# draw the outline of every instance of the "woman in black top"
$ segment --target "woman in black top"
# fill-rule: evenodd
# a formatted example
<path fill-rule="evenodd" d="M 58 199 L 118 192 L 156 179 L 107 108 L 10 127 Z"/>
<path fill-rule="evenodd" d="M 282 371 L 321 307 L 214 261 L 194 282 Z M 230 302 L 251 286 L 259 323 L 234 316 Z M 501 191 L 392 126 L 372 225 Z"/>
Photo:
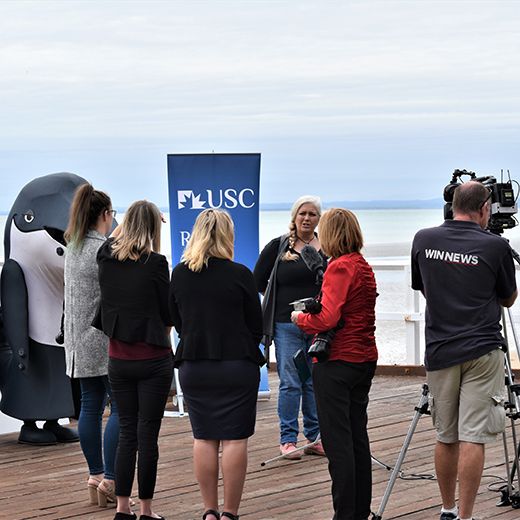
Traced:
<path fill-rule="evenodd" d="M 303 417 L 303 433 L 307 439 L 306 444 L 313 444 L 319 433 L 319 428 L 312 384 L 310 377 L 305 383 L 301 382 L 293 362 L 293 356 L 300 348 L 306 353 L 308 365 L 312 366 L 312 361 L 306 352 L 312 343 L 313 335 L 304 333 L 292 324 L 290 318 L 293 308 L 290 303 L 299 299 L 316 296 L 319 292 L 321 286 L 316 284 L 316 274 L 309 269 L 300 257 L 300 251 L 307 243 L 320 251 L 320 243 L 315 231 L 321 215 L 321 199 L 313 196 L 302 196 L 293 204 L 289 234 L 276 238 L 266 245 L 261 253 L 254 269 L 254 275 L 259 292 L 264 294 L 271 276 L 275 277 L 275 291 L 271 296 L 274 300 L 274 339 L 277 371 L 280 379 L 278 406 L 278 413 L 280 420 L 280 451 L 288 459 L 301 459 L 300 451 L 292 453 L 296 448 L 299 429 L 298 418 L 301 401 Z M 325 455 L 322 445 L 318 444 L 304 448 L 305 454 Z M 322 255 L 324 271 L 326 267 L 326 257 Z"/>
<path fill-rule="evenodd" d="M 92 325 L 102 330 L 110 338 L 108 375 L 119 413 L 120 434 L 115 466 L 115 492 L 117 499 L 117 512 L 114 520 L 131 520 L 137 518 L 130 508 L 130 498 L 134 477 L 137 453 L 139 457 L 138 464 L 138 477 L 141 520 L 160 519 L 151 509 L 157 475 L 158 451 L 158 435 L 173 376 L 173 359 L 169 336 L 172 323 L 168 307 L 169 273 L 167 259 L 160 253 L 160 231 L 162 216 L 157 206 L 144 200 L 132 203 L 126 213 L 122 225 L 114 232 L 116 239 L 110 239 L 100 248 L 97 256 L 101 294 L 101 303 Z"/>
<path fill-rule="evenodd" d="M 206 510 L 203 519 L 216 520 L 220 518 L 218 502 L 219 447 L 222 446 L 222 472 L 224 487 L 224 501 L 222 517 L 237 519 L 247 466 L 247 439 L 254 433 L 258 387 L 260 379 L 259 367 L 265 362 L 258 345 L 262 335 L 262 314 L 255 283 L 251 271 L 246 267 L 233 261 L 233 223 L 228 213 L 208 208 L 198 216 L 181 263 L 173 269 L 169 300 L 173 321 L 180 338 L 174 361 L 179 370 L 180 382 L 187 405 L 194 437 L 194 467 Z"/>

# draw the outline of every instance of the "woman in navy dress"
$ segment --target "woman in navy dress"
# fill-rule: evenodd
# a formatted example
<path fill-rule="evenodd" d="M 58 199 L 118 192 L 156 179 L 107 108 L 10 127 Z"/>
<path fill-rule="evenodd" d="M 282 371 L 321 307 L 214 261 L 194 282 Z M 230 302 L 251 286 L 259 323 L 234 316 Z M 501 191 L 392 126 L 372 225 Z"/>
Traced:
<path fill-rule="evenodd" d="M 224 488 L 223 517 L 237 519 L 247 468 L 247 440 L 255 432 L 256 406 L 260 376 L 259 367 L 265 362 L 259 346 L 262 335 L 262 313 L 255 282 L 251 271 L 243 265 L 233 262 L 234 231 L 231 217 L 225 212 L 209 209 L 202 212 L 197 219 L 181 263 L 173 269 L 169 298 L 172 319 L 180 338 L 174 361 L 179 370 L 180 381 L 190 417 L 194 438 L 194 467 L 206 510 L 203 516 L 205 520 L 219 520 L 218 489 L 219 463 L 219 447 L 223 448 L 221 465 Z"/>

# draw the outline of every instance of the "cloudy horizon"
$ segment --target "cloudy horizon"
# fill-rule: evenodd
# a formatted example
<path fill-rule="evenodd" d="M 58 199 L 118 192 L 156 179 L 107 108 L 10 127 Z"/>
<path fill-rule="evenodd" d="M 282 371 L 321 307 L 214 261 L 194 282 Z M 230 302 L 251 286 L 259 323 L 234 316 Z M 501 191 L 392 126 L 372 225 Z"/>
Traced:
<path fill-rule="evenodd" d="M 153 1 L 29 1 L 0 1 L 1 118 L 0 169 L 1 180 L 0 209 L 8 210 L 21 188 L 35 177 L 61 171 L 77 173 L 111 195 L 115 206 L 128 206 L 134 199 L 145 198 L 167 206 L 166 156 L 170 153 L 261 153 L 261 203 L 291 202 L 303 193 L 314 193 L 326 200 L 426 200 L 438 198 L 457 167 L 499 178 L 501 169 L 509 169 L 513 178 L 520 178 L 519 147 L 520 3 L 504 1 Z"/>

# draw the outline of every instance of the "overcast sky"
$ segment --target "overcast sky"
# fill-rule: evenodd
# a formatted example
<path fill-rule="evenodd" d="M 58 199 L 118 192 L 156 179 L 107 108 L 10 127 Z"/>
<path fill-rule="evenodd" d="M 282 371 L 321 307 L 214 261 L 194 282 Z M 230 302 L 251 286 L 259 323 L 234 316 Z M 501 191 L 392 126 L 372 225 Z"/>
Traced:
<path fill-rule="evenodd" d="M 8 210 L 22 186 L 37 176 L 62 171 L 75 172 L 110 194 L 115 206 L 124 206 L 144 197 L 164 207 L 168 203 L 166 160 L 167 153 L 261 152 L 261 202 L 291 202 L 304 193 L 319 194 L 324 201 L 439 198 L 456 167 L 499 176 L 501 169 L 509 169 L 514 178 L 520 178 L 520 1 L 218 1 L 0 1 L 0 210 Z"/>

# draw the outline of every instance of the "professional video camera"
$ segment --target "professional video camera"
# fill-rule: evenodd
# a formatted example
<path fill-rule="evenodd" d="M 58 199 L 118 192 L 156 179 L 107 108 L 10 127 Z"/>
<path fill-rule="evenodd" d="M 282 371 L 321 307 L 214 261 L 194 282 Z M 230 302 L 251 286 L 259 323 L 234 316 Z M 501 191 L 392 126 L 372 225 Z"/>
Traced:
<path fill-rule="evenodd" d="M 508 177 L 507 181 L 503 183 L 503 169 L 501 172 L 501 181 L 499 184 L 496 178 L 492 176 L 477 177 L 474 171 L 458 170 L 454 171 L 451 181 L 444 189 L 444 199 L 446 203 L 444 207 L 444 219 L 453 219 L 452 204 L 455 189 L 463 182 L 461 178 L 464 174 L 470 176 L 470 180 L 482 183 L 488 189 L 491 194 L 491 215 L 486 229 L 495 234 L 501 234 L 504 229 L 511 229 L 518 225 L 518 221 L 514 216 L 518 211 L 516 201 L 518 197 L 518 192 L 515 198 L 512 182 L 519 186 L 517 181 L 511 179 L 509 171 L 507 171 Z"/>

